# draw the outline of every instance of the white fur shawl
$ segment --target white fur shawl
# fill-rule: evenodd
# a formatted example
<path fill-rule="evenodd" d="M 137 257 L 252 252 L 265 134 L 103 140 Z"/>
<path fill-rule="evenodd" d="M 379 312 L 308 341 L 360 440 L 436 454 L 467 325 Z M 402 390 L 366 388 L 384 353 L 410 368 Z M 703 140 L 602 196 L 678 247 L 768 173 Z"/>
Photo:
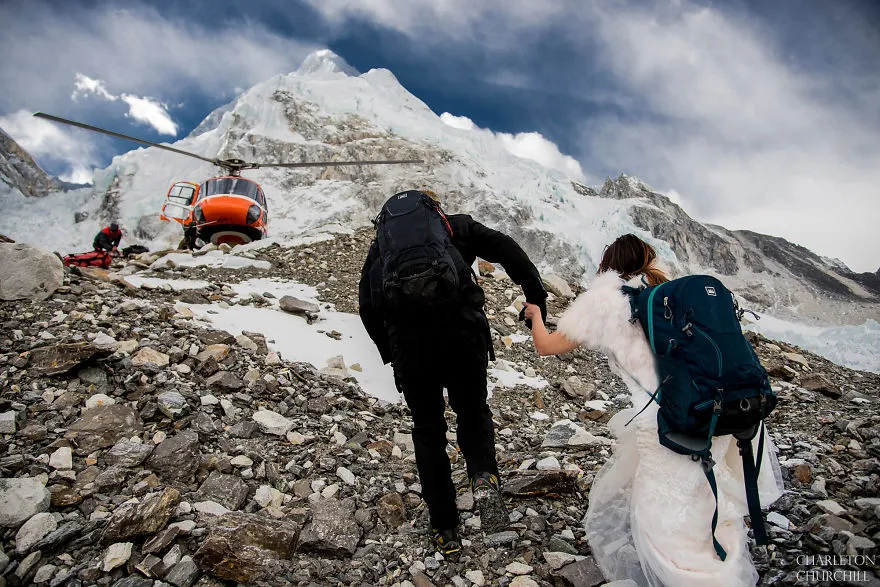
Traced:
<path fill-rule="evenodd" d="M 625 283 L 618 274 L 610 271 L 596 276 L 590 284 L 589 289 L 583 293 L 565 310 L 558 323 L 558 329 L 566 338 L 609 356 L 612 369 L 620 375 L 634 394 L 632 378 L 636 379 L 642 390 L 652 394 L 658 385 L 654 357 L 640 324 L 629 323 L 631 316 L 629 298 L 620 290 Z M 641 284 L 639 276 L 630 280 L 629 285 L 637 286 Z"/>

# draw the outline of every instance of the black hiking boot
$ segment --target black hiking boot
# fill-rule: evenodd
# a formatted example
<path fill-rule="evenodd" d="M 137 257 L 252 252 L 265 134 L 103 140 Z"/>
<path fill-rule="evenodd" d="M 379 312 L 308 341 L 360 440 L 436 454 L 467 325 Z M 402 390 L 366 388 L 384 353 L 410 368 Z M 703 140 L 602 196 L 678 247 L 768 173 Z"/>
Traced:
<path fill-rule="evenodd" d="M 510 522 L 509 514 L 501 494 L 500 484 L 497 475 L 486 472 L 475 474 L 471 481 L 471 487 L 474 499 L 474 503 L 480 513 L 481 527 L 486 533 L 494 533 L 499 532 L 507 528 Z"/>
<path fill-rule="evenodd" d="M 432 541 L 438 552 L 448 559 L 458 556 L 461 550 L 461 544 L 457 529 L 452 529 L 442 530 L 432 529 Z"/>

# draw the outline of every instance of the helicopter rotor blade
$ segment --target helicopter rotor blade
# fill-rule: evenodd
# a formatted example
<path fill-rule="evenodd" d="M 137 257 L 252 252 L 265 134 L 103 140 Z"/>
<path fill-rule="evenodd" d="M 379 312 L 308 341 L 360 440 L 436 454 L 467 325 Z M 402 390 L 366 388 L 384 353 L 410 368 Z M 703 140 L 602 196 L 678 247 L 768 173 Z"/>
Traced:
<path fill-rule="evenodd" d="M 123 134 L 82 123 L 47 114 L 40 112 L 36 112 L 33 116 L 40 118 L 81 128 L 146 145 L 195 158 L 217 165 L 218 161 L 172 147 L 165 145 L 152 142 Z"/>
<path fill-rule="evenodd" d="M 267 164 L 257 163 L 251 164 L 257 167 L 281 167 L 292 168 L 315 167 L 345 166 L 352 165 L 385 165 L 400 164 L 423 163 L 423 160 L 365 160 L 361 161 L 353 160 L 352 161 L 314 162 L 284 163 L 277 163 Z"/>

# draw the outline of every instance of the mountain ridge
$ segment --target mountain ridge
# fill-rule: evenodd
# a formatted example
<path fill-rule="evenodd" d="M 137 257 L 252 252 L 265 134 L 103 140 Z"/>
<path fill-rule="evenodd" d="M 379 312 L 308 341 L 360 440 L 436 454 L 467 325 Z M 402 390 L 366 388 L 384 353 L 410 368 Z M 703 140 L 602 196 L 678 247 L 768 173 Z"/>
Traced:
<path fill-rule="evenodd" d="M 296 170 L 262 168 L 245 174 L 262 183 L 270 201 L 270 236 L 283 240 L 317 232 L 332 224 L 353 228 L 366 227 L 385 198 L 399 190 L 427 186 L 442 194 L 444 207 L 451 212 L 463 212 L 512 235 L 543 269 L 583 283 L 595 270 L 603 247 L 624 232 L 635 232 L 650 241 L 675 274 L 706 272 L 718 275 L 758 310 L 815 322 L 855 324 L 868 319 L 880 320 L 880 274 L 855 274 L 840 264 L 776 237 L 699 223 L 680 207 L 636 178 L 621 176 L 594 188 L 572 180 L 562 172 L 512 153 L 492 130 L 449 127 L 419 99 L 405 90 L 389 70 L 373 69 L 361 75 L 329 50 L 312 54 L 296 72 L 274 76 L 213 111 L 185 138 L 173 144 L 205 156 L 236 157 L 263 162 L 356 159 L 419 158 L 424 165 L 393 167 L 342 167 Z M 179 239 L 175 226 L 161 225 L 155 219 L 167 187 L 175 180 L 207 178 L 216 173 L 210 165 L 156 149 L 140 149 L 115 157 L 110 166 L 96 172 L 94 187 L 78 212 L 90 214 L 90 223 L 70 229 L 78 235 L 54 246 L 87 246 L 88 232 L 113 216 L 155 246 L 168 246 Z"/>

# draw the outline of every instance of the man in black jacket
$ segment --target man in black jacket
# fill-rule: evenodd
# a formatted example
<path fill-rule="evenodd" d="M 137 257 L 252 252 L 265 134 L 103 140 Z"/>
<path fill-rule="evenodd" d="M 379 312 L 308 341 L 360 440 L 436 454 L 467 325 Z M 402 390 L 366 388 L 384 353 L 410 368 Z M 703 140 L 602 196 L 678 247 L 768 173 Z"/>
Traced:
<path fill-rule="evenodd" d="M 119 228 L 118 224 L 114 222 L 100 231 L 95 237 L 93 243 L 94 250 L 99 251 L 117 252 L 118 246 L 122 237 L 122 233 Z"/>
<path fill-rule="evenodd" d="M 492 347 L 488 322 L 483 308 L 484 294 L 477 284 L 468 282 L 464 287 L 473 290 L 463 297 L 473 301 L 449 311 L 402 317 L 390 315 L 376 292 L 382 292 L 382 265 L 378 244 L 374 239 L 364 265 L 359 286 L 359 313 L 367 331 L 377 346 L 384 362 L 392 362 L 396 383 L 410 409 L 413 421 L 412 435 L 423 497 L 429 510 L 434 542 L 441 554 L 450 555 L 461 549 L 457 529 L 459 520 L 447 446 L 443 388 L 447 390 L 450 408 L 456 413 L 458 444 L 465 458 L 471 485 L 484 529 L 497 532 L 510 522 L 500 492 L 499 472 L 496 457 L 492 414 L 487 402 L 487 366 Z M 473 265 L 477 256 L 487 261 L 501 264 L 514 282 L 521 286 L 528 302 L 538 305 L 546 318 L 546 294 L 537 269 L 519 245 L 511 238 L 476 221 L 468 214 L 447 215 L 453 244 L 467 265 Z"/>

